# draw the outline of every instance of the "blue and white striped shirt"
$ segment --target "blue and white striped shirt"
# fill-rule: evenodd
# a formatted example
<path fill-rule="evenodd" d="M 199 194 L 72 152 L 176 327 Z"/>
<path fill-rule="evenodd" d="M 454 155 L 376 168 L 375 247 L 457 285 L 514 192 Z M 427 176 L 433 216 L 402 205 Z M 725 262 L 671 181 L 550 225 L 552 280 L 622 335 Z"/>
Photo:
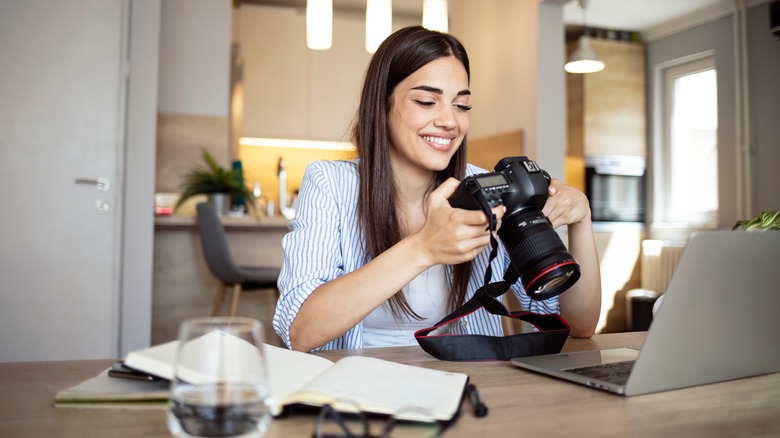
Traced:
<path fill-rule="evenodd" d="M 358 168 L 356 161 L 315 161 L 307 167 L 299 193 L 296 217 L 289 222 L 290 231 L 283 239 L 284 260 L 278 283 L 280 294 L 273 321 L 274 329 L 289 347 L 290 343 L 289 329 L 303 303 L 317 287 L 340 276 L 358 269 L 370 260 L 357 220 Z M 480 309 L 451 325 L 451 334 L 481 334 L 495 336 L 503 336 L 501 317 Z M 526 296 L 519 282 L 511 287 L 525 310 L 541 313 L 559 313 L 559 303 L 557 297 L 542 301 L 535 301 Z M 319 348 L 321 349 L 363 348 L 363 327 L 361 322 L 341 336 Z M 473 272 L 468 284 L 466 301 L 483 285 L 483 277 L 489 258 L 489 247 L 474 259 Z M 493 281 L 501 281 L 509 263 L 509 256 L 503 245 L 499 243 L 499 253 L 493 263 Z M 486 172 L 476 166 L 468 165 L 467 174 L 471 175 Z"/>

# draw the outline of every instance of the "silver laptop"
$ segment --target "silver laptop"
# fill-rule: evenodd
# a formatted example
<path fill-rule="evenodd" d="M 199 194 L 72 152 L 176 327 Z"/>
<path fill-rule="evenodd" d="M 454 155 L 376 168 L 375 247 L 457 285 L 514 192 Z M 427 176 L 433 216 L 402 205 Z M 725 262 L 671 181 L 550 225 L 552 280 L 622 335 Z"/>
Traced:
<path fill-rule="evenodd" d="M 662 304 L 651 325 L 641 349 L 621 348 L 515 358 L 510 361 L 515 366 L 623 395 L 630 396 L 682 388 L 771 373 L 780 372 L 780 317 L 780 232 L 708 231 L 695 233 L 690 237 L 666 290 Z"/>

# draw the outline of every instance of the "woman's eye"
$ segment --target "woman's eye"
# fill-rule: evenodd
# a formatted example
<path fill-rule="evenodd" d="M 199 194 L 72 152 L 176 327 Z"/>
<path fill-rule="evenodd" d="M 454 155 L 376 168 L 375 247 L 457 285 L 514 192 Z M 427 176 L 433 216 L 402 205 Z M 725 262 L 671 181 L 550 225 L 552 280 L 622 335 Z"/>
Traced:
<path fill-rule="evenodd" d="M 421 106 L 426 107 L 430 107 L 434 105 L 436 103 L 431 101 L 416 100 L 415 102 Z"/>
<path fill-rule="evenodd" d="M 436 105 L 436 102 L 434 101 L 419 100 L 415 100 L 416 103 L 421 106 L 427 108 Z M 457 109 L 461 111 L 468 111 L 472 109 L 472 105 L 466 104 L 454 103 L 453 106 Z"/>

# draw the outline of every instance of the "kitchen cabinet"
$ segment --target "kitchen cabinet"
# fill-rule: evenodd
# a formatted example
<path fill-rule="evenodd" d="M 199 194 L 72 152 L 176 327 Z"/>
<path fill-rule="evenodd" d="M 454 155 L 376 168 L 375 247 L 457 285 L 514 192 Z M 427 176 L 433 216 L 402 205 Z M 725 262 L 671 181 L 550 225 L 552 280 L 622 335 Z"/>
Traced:
<path fill-rule="evenodd" d="M 242 86 L 243 90 L 243 136 L 341 141 L 349 137 L 349 128 L 358 105 L 364 72 L 372 55 L 366 51 L 363 36 L 365 32 L 364 15 L 337 11 L 333 17 L 333 44 L 329 50 L 309 50 L 306 45 L 306 17 L 300 8 L 244 4 L 240 7 L 237 27 L 240 56 L 243 60 Z M 416 23 L 408 18 L 394 16 L 393 25 L 397 28 Z"/>
<path fill-rule="evenodd" d="M 293 8 L 247 5 L 240 7 L 240 54 L 244 61 L 243 78 L 243 136 L 327 140 L 340 140 L 346 131 L 355 106 L 361 74 L 370 56 L 356 41 L 340 39 L 340 31 L 345 25 L 354 34 L 360 35 L 365 30 L 355 22 L 334 18 L 334 31 L 333 48 L 325 51 L 309 50 L 306 45 L 305 15 Z M 354 51 L 355 57 L 349 56 Z"/>
<path fill-rule="evenodd" d="M 567 155 L 577 157 L 600 155 L 625 155 L 646 156 L 645 56 L 645 50 L 642 44 L 611 40 L 591 39 L 592 48 L 605 64 L 605 69 L 599 72 L 586 74 L 567 74 L 567 110 L 568 136 Z M 575 50 L 578 43 L 574 41 L 567 46 L 569 54 Z"/>

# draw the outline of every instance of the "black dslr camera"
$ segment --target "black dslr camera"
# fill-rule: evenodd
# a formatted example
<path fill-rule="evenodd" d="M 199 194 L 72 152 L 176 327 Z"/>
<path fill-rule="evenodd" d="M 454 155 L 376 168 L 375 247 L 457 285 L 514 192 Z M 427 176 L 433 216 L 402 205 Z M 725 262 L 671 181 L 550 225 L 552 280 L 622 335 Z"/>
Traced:
<path fill-rule="evenodd" d="M 568 252 L 546 216 L 541 211 L 548 197 L 548 189 L 551 177 L 533 161 L 524 156 L 503 158 L 494 168 L 495 172 L 480 174 L 465 178 L 449 199 L 451 207 L 482 211 L 491 216 L 490 208 L 503 204 L 506 208 L 498 234 L 508 251 L 512 266 L 519 274 L 519 278 L 530 298 L 537 300 L 544 300 L 562 293 L 574 284 L 580 277 L 580 267 Z"/>

